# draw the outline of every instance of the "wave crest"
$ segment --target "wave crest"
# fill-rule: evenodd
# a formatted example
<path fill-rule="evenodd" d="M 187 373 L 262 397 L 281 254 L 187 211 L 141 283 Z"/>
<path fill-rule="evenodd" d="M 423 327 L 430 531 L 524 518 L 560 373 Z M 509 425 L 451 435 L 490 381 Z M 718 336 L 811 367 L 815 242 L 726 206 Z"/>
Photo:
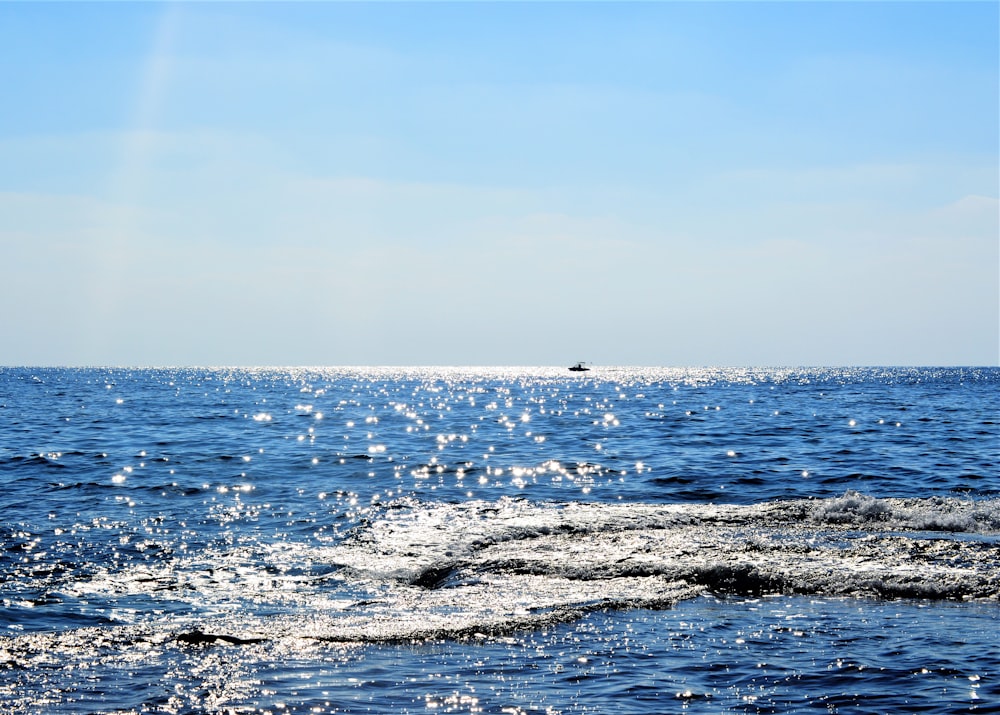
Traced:
<path fill-rule="evenodd" d="M 909 499 L 897 498 L 881 499 L 850 490 L 841 497 L 818 500 L 810 514 L 812 521 L 823 524 L 852 525 L 922 531 L 975 533 L 987 535 L 1000 533 L 1000 500 L 976 501 L 942 497 L 935 497 L 924 499 Z"/>
<path fill-rule="evenodd" d="M 400 501 L 389 505 L 329 555 L 344 576 L 380 592 L 392 611 L 404 613 L 423 625 L 445 610 L 459 632 L 504 622 L 522 627 L 533 619 L 600 604 L 601 608 L 663 607 L 701 593 L 755 595 L 783 593 L 886 598 L 1000 599 L 1000 555 L 995 538 L 1000 502 L 947 499 L 882 499 L 851 492 L 835 499 L 780 502 L 751 505 L 534 504 L 514 499 L 447 505 Z M 406 637 L 397 627 L 394 637 Z M 449 630 L 439 624 L 435 633 Z"/>

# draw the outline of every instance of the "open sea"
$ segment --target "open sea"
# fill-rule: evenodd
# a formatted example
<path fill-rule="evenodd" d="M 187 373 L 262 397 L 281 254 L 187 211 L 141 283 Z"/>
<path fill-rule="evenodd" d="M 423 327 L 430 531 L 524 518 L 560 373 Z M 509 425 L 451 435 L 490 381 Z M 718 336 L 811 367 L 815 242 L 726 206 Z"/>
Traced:
<path fill-rule="evenodd" d="M 0 368 L 0 713 L 57 715 L 73 713 L 933 713 L 1000 713 L 1000 368 L 669 369 L 596 367 L 580 374 L 560 368 L 280 368 L 252 369 Z"/>

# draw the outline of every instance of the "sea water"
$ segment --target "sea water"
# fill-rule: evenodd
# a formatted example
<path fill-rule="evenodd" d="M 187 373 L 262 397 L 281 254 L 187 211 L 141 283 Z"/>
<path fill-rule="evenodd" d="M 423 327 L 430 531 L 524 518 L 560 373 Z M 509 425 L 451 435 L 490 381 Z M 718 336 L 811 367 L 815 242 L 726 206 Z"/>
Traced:
<path fill-rule="evenodd" d="M 558 368 L 69 369 L 0 368 L 0 713 L 886 713 L 1000 712 L 1000 368 L 700 369 L 596 368 L 581 374 Z"/>

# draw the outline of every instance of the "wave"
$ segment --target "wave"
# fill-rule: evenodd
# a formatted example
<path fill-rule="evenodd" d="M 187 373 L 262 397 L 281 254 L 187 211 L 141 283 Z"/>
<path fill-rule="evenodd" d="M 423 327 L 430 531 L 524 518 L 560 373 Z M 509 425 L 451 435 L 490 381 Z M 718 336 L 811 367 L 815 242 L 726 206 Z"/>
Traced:
<path fill-rule="evenodd" d="M 841 497 L 735 505 L 719 504 L 539 503 L 516 499 L 448 504 L 403 498 L 374 507 L 340 543 L 279 549 L 272 559 L 303 564 L 303 574 L 277 579 L 265 554 L 244 562 L 217 586 L 231 599 L 232 589 L 252 585 L 252 609 L 234 614 L 224 598 L 205 611 L 176 607 L 174 621 L 120 626 L 114 639 L 187 647 L 226 646 L 257 647 L 264 642 L 302 640 L 338 643 L 403 643 L 426 640 L 491 638 L 575 620 L 594 610 L 665 609 L 700 595 L 733 596 L 804 595 L 830 597 L 1000 601 L 1000 500 L 926 499 L 882 499 L 850 491 Z M 180 572 L 166 563 L 166 580 L 181 579 L 168 598 L 193 603 L 214 593 L 209 575 L 226 563 L 214 558 L 211 566 L 191 564 Z M 37 635 L 7 640 L 6 653 L 37 651 Z M 149 577 L 130 581 L 136 589 L 153 588 L 162 596 L 165 583 Z"/>
<path fill-rule="evenodd" d="M 326 640 L 391 641 L 430 637 L 462 637 L 472 633 L 494 634 L 571 618 L 592 609 L 663 608 L 707 591 L 719 595 L 803 594 L 807 595 L 967 600 L 1000 598 L 1000 553 L 995 536 L 1000 532 L 1000 500 L 975 501 L 950 498 L 884 500 L 850 491 L 839 498 L 778 502 L 750 505 L 537 504 L 514 499 L 446 505 L 401 500 L 383 506 L 329 555 L 344 578 L 364 584 L 379 595 L 357 620 L 345 613 L 324 625 Z"/>
<path fill-rule="evenodd" d="M 1000 533 L 1000 500 L 988 500 L 978 501 L 941 497 L 921 499 L 909 498 L 897 498 L 881 499 L 850 490 L 841 497 L 815 500 L 809 515 L 812 521 L 825 524 L 851 524 L 871 528 L 876 526 L 905 530 L 978 533 L 985 535 L 995 535 Z"/>

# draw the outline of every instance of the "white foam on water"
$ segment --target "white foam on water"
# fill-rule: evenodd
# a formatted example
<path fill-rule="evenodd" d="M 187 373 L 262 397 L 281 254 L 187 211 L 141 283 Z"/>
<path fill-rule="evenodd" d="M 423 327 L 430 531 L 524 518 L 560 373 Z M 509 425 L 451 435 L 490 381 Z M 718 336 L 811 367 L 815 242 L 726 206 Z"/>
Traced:
<path fill-rule="evenodd" d="M 525 627 L 534 617 L 543 622 L 554 613 L 591 608 L 662 607 L 699 593 L 746 594 L 784 593 L 888 598 L 997 599 L 1000 594 L 1000 549 L 996 543 L 998 503 L 952 499 L 881 499 L 850 493 L 837 499 L 791 501 L 752 505 L 535 504 L 514 499 L 446 505 L 399 501 L 389 506 L 328 555 L 344 576 L 380 593 L 386 612 L 397 619 L 390 629 L 377 616 L 377 633 L 334 625 L 327 637 L 387 640 L 421 634 L 467 634 L 479 622 L 487 632 L 505 622 L 512 627 Z M 962 532 L 961 538 L 941 529 Z"/>
<path fill-rule="evenodd" d="M 950 532 L 964 532 L 987 535 L 1000 533 L 1000 500 L 973 501 L 947 497 L 934 497 L 925 499 L 899 498 L 880 499 L 851 490 L 840 497 L 812 501 L 815 505 L 810 512 L 811 521 L 828 524 L 851 524 L 869 528 L 876 526 L 906 530 Z"/>
<path fill-rule="evenodd" d="M 422 640 L 491 638 L 575 620 L 595 610 L 663 609 L 702 594 L 731 595 L 804 594 L 827 597 L 899 598 L 1000 601 L 1000 547 L 996 538 L 1000 500 L 920 499 L 879 499 L 851 492 L 839 498 L 765 503 L 757 505 L 543 504 L 514 499 L 444 504 L 402 499 L 377 508 L 340 544 L 277 550 L 285 556 L 324 566 L 323 575 L 283 578 L 234 570 L 195 584 L 190 573 L 173 597 L 211 605 L 188 614 L 100 629 L 101 639 L 115 641 L 117 649 L 180 648 L 210 645 L 256 647 L 260 643 L 403 643 Z M 4 639 L 2 654 L 7 663 L 32 663 L 54 652 L 72 652 L 85 661 L 90 629 L 72 629 L 61 633 L 31 634 Z M 247 585 L 252 611 L 241 611 L 237 595 Z M 170 574 L 159 574 L 150 587 L 162 589 Z"/>

